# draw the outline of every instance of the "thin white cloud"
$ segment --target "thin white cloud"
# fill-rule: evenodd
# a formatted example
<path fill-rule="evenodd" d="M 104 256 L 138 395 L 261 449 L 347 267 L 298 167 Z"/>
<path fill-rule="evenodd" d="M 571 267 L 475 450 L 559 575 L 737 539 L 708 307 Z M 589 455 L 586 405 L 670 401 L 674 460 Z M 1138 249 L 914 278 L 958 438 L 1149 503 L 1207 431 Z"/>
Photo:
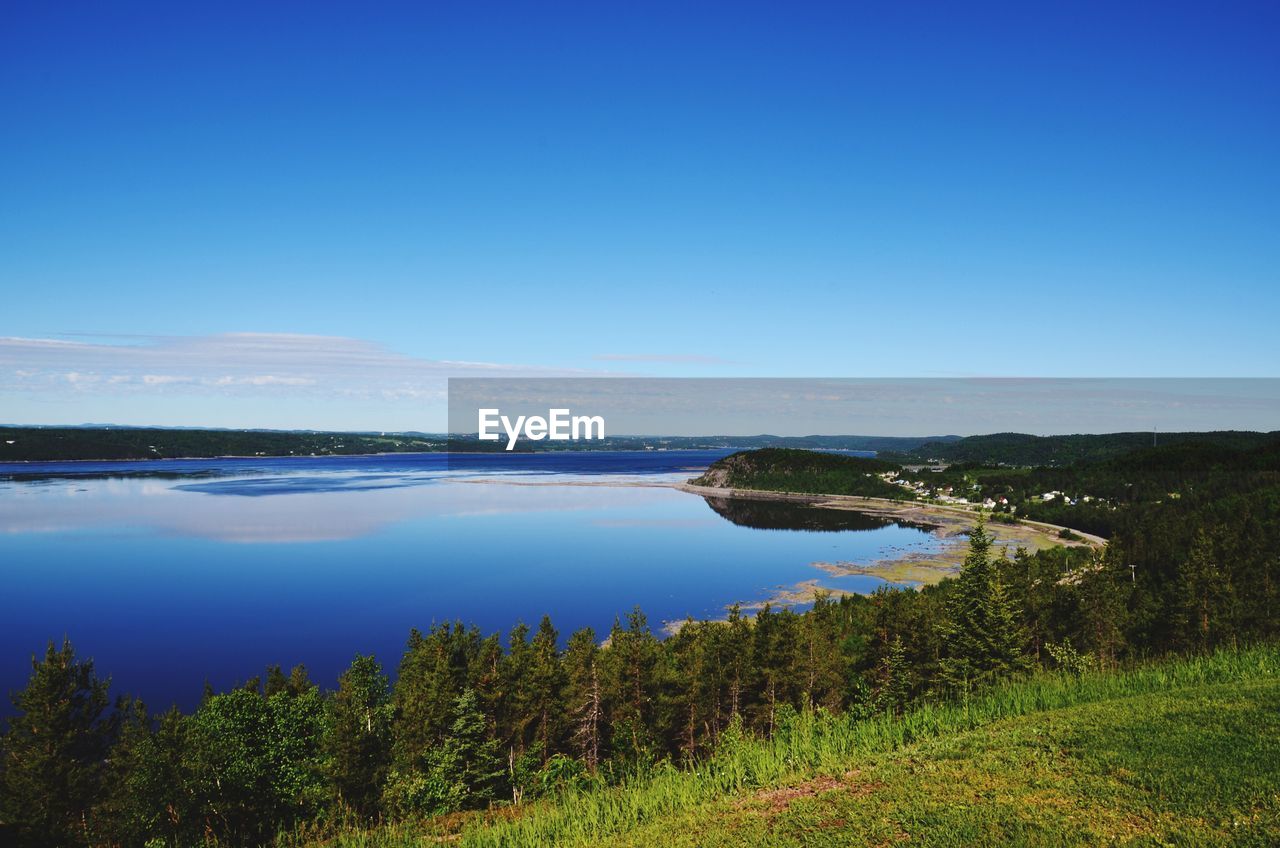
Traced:
<path fill-rule="evenodd" d="M 719 357 L 694 354 L 598 354 L 592 357 L 595 361 L 619 362 L 660 363 L 718 365 L 735 364 L 730 361 Z"/>
<path fill-rule="evenodd" d="M 399 354 L 373 342 L 343 337 L 272 333 L 229 333 L 209 336 L 131 338 L 121 343 L 37 338 L 0 337 L 0 390 L 31 393 L 100 392 L 106 393 L 179 392 L 190 394 L 251 394 L 291 392 L 333 397 L 414 400 L 443 397 L 447 377 L 478 376 L 527 377 L 572 376 L 588 372 L 523 365 L 424 359 Z"/>

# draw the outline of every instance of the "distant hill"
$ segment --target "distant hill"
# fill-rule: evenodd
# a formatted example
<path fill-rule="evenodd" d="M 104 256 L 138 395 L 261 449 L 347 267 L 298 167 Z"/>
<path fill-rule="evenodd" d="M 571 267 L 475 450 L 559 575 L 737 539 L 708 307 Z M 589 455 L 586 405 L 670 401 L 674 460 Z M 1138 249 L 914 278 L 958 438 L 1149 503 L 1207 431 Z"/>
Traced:
<path fill-rule="evenodd" d="M 896 464 L 875 459 L 782 448 L 765 448 L 736 453 L 715 462 L 699 477 L 691 481 L 694 485 L 722 488 L 735 488 L 771 491 L 849 495 L 898 499 L 910 499 L 914 496 L 902 487 L 887 482 L 876 475 L 899 469 Z"/>
<path fill-rule="evenodd" d="M 1040 436 L 1017 433 L 1001 433 L 929 442 L 882 458 L 904 462 L 934 460 L 990 465 L 1059 466 L 1107 461 L 1133 452 L 1153 448 L 1153 442 L 1160 447 L 1182 444 L 1208 445 L 1231 450 L 1249 450 L 1280 440 L 1280 431 L 1265 433 L 1246 431 L 1216 431 L 1209 432 L 1158 433 L 1142 432 Z"/>
<path fill-rule="evenodd" d="M 444 438 L 424 435 L 242 430 L 91 427 L 0 427 L 0 461 L 157 459 L 188 457 L 349 455 L 402 452 L 424 452 L 443 449 Z"/>

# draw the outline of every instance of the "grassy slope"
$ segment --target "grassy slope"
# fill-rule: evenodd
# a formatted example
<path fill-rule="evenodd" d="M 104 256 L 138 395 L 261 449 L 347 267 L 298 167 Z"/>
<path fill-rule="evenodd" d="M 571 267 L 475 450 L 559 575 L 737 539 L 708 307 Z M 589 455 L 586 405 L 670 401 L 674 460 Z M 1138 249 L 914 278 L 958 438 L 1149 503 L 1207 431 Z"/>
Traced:
<path fill-rule="evenodd" d="M 961 704 L 925 705 L 898 719 L 850 720 L 801 716 L 790 731 L 768 741 L 742 740 L 693 773 L 667 770 L 616 789 L 582 793 L 484 816 L 355 833 L 324 841 L 330 848 L 420 846 L 426 834 L 444 835 L 462 825 L 463 846 L 642 846 L 1029 845 L 1280 845 L 1280 646 L 1161 663 L 1131 671 L 1072 678 L 1045 674 Z"/>
<path fill-rule="evenodd" d="M 1276 845 L 1280 840 L 1280 685 L 1273 681 L 1200 686 L 1050 711 L 995 723 L 989 727 L 918 743 L 889 754 L 865 758 L 841 775 L 816 775 L 773 789 L 702 805 L 666 821 L 652 823 L 611 841 L 613 845 L 716 846 L 812 846 L 909 844 L 916 846 L 1023 845 L 1033 846 L 1154 845 Z"/>

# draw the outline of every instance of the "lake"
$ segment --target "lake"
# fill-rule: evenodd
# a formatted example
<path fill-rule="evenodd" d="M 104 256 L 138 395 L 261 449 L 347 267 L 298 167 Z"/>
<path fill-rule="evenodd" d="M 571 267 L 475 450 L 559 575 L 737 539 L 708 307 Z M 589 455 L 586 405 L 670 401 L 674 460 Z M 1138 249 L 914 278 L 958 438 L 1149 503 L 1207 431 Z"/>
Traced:
<path fill-rule="evenodd" d="M 154 709 L 197 703 L 205 681 L 222 690 L 260 673 L 267 664 L 305 664 L 319 683 L 331 687 L 356 653 L 373 653 L 393 672 L 411 628 L 457 619 L 491 633 L 550 614 L 563 639 L 580 626 L 593 626 L 602 639 L 615 618 L 640 605 L 654 629 L 686 617 L 722 617 L 728 603 L 765 601 L 780 589 L 807 580 L 855 592 L 872 591 L 881 581 L 869 576 L 832 577 L 812 566 L 817 561 L 869 562 L 907 552 L 936 550 L 940 542 L 925 531 L 850 512 L 779 503 L 707 499 L 670 488 L 730 451 L 658 451 L 454 456 L 427 454 L 381 456 L 11 464 L 0 466 L 0 557 L 5 592 L 0 613 L 0 688 L 9 691 L 26 685 L 31 654 L 65 635 L 113 681 L 113 692 L 137 693 Z"/>

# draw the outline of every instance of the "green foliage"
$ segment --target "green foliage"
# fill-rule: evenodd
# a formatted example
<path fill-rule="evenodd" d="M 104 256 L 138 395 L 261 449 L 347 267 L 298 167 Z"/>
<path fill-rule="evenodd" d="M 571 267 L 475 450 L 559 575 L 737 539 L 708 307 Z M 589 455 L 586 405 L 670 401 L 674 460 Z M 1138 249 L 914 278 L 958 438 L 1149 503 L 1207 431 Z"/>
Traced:
<path fill-rule="evenodd" d="M 383 799 L 389 811 L 397 815 L 431 815 L 484 806 L 496 799 L 504 768 L 497 741 L 491 738 L 475 692 L 468 687 L 456 700 L 452 708 L 449 732 L 440 747 L 425 754 L 418 768 L 406 772 L 392 771 Z"/>
<path fill-rule="evenodd" d="M 1153 436 L 1150 432 L 1041 436 L 1013 433 L 1002 433 L 966 437 L 956 440 L 928 442 L 907 452 L 906 458 L 943 460 L 953 462 L 1026 466 L 1066 466 L 1078 463 L 1097 463 L 1141 452 L 1152 448 Z M 1275 442 L 1279 434 L 1236 431 L 1165 433 L 1158 436 L 1160 446 L 1194 449 L 1206 447 L 1212 450 L 1248 450 Z"/>
<path fill-rule="evenodd" d="M 174 708 L 163 714 L 154 729 L 141 702 L 128 701 L 122 709 L 121 732 L 108 761 L 104 801 L 94 810 L 95 833 L 109 842 L 127 845 L 157 844 L 167 846 L 197 841 L 201 837 L 199 808 L 188 788 L 192 784 L 187 739 L 190 721 Z"/>
<path fill-rule="evenodd" d="M 873 708 L 875 712 L 902 715 L 910 701 L 912 671 L 907 658 L 905 649 L 900 635 L 895 637 L 889 652 L 881 661 L 878 685 L 873 698 Z"/>
<path fill-rule="evenodd" d="M 358 656 L 340 678 L 338 689 L 331 702 L 329 726 L 325 741 L 328 773 L 339 801 L 362 817 L 371 818 L 377 815 L 379 799 L 390 767 L 393 709 L 390 699 L 389 685 L 379 663 L 371 656 Z"/>
<path fill-rule="evenodd" d="M 2 744 L 3 764 L 0 768 L 0 820 L 15 832 L 20 844 L 62 846 L 85 844 L 90 839 L 85 813 L 101 790 L 104 762 L 114 735 L 114 719 L 108 715 L 108 682 L 97 679 L 92 660 L 78 660 L 69 641 L 64 640 L 59 649 L 50 641 L 42 660 L 32 656 L 32 675 L 26 688 L 11 697 L 18 714 L 11 718 Z"/>
<path fill-rule="evenodd" d="M 993 563 L 990 552 L 991 538 L 980 521 L 970 534 L 969 552 L 947 601 L 947 620 L 940 626 L 946 651 L 941 663 L 941 683 L 955 691 L 969 692 L 974 686 L 983 686 L 1028 667 L 1022 652 L 1023 639 L 1016 611 L 1005 590 L 998 567 Z"/>
<path fill-rule="evenodd" d="M 1080 652 L 1073 647 L 1069 638 L 1065 638 L 1060 644 L 1051 642 L 1045 644 L 1046 650 L 1051 657 L 1056 667 L 1067 673 L 1079 676 L 1094 668 L 1097 664 L 1095 658 L 1090 654 Z"/>
<path fill-rule="evenodd" d="M 319 691 L 314 688 L 299 694 L 279 692 L 268 697 L 243 688 L 211 697 L 203 703 L 190 720 L 187 754 L 191 769 L 190 783 L 205 829 L 227 842 L 248 843 L 265 838 L 278 825 L 315 815 L 327 796 L 321 752 L 327 711 Z"/>

